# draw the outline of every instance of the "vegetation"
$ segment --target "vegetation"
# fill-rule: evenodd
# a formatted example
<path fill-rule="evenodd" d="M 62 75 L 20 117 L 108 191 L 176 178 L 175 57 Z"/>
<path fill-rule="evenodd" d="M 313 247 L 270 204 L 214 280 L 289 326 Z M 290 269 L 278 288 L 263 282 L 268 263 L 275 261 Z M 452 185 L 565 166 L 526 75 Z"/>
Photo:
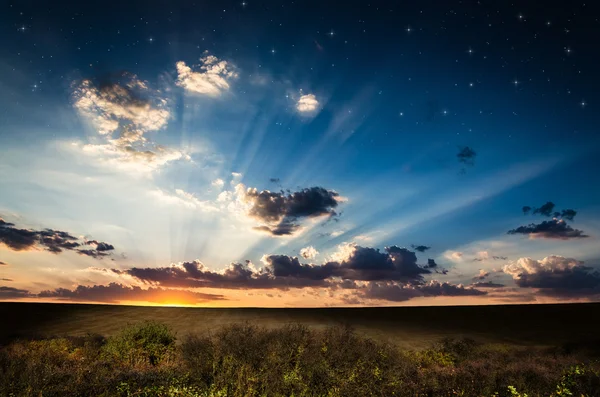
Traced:
<path fill-rule="evenodd" d="M 179 338 L 164 324 L 153 322 L 130 324 L 118 334 L 105 338 L 101 336 L 71 337 L 14 341 L 0 348 L 0 396 L 7 396 L 241 396 L 473 396 L 528 396 L 598 396 L 600 388 L 600 362 L 594 352 L 571 347 L 549 349 L 493 344 L 481 344 L 469 339 L 445 339 L 426 350 L 404 350 L 395 345 L 375 341 L 357 334 L 350 327 L 333 327 L 318 331 L 301 325 L 293 325 L 272 329 L 243 324 L 225 326 L 210 336 L 188 335 Z"/>

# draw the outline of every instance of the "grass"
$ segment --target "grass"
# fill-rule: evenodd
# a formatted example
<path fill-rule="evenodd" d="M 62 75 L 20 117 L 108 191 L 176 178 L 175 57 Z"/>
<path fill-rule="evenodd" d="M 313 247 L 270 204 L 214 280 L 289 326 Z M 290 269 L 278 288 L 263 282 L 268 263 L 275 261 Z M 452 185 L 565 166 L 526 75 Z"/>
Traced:
<path fill-rule="evenodd" d="M 406 349 L 425 349 L 444 337 L 458 338 L 469 337 L 479 342 L 511 344 L 526 346 L 547 346 L 594 341 L 600 341 L 597 331 L 600 327 L 600 304 L 522 305 L 488 306 L 367 308 L 277 309 L 245 309 L 146 307 L 74 304 L 0 303 L 0 317 L 8 326 L 0 327 L 0 345 L 18 337 L 30 337 L 54 335 L 84 336 L 91 333 L 109 336 L 116 334 L 132 319 L 153 321 L 164 323 L 181 334 L 192 333 L 199 335 L 207 335 L 229 325 L 248 322 L 269 328 L 277 328 L 289 323 L 303 324 L 312 329 L 321 330 L 331 326 L 349 324 L 360 334 L 378 341 L 392 343 Z"/>
<path fill-rule="evenodd" d="M 597 350 L 571 346 L 554 348 L 481 343 L 469 338 L 443 338 L 426 349 L 408 349 L 364 336 L 348 326 L 334 326 L 316 329 L 300 324 L 289 324 L 278 327 L 261 327 L 246 323 L 225 325 L 208 333 L 181 335 L 165 324 L 154 321 L 143 321 L 130 324 L 110 336 L 93 335 L 14 340 L 0 348 L 0 396 L 238 396 L 242 397 L 261 396 L 328 396 L 494 396 L 553 396 L 597 396 L 600 389 L 600 357 Z"/>

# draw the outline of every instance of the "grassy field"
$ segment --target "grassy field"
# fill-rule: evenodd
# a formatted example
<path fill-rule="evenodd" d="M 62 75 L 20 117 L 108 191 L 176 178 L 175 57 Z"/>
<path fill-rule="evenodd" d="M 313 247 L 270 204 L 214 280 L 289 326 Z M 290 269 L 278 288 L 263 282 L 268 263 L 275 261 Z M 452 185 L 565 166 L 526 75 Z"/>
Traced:
<path fill-rule="evenodd" d="M 276 327 L 291 323 L 302 324 L 314 329 L 322 329 L 331 325 L 350 324 L 359 334 L 384 342 L 392 342 L 403 348 L 424 348 L 444 337 L 469 337 L 481 342 L 495 342 L 535 346 L 561 345 L 571 343 L 600 341 L 600 304 L 518 305 L 439 307 L 355 308 L 293 309 L 223 309 L 65 304 L 17 303 L 0 303 L 0 318 L 4 319 L 0 331 L 0 344 L 17 337 L 69 335 L 82 336 L 91 333 L 107 336 L 113 335 L 129 323 L 145 320 L 157 321 L 168 325 L 180 336 L 188 334 L 207 335 L 227 325 L 247 322 L 257 326 Z"/>

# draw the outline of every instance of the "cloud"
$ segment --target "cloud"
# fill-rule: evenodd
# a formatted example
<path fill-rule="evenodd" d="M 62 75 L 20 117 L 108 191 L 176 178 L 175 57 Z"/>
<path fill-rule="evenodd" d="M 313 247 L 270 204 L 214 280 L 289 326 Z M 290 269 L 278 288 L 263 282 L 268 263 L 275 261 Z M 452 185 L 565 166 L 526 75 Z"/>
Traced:
<path fill-rule="evenodd" d="M 314 94 L 306 94 L 301 96 L 297 102 L 296 107 L 297 110 L 302 113 L 309 113 L 313 112 L 319 108 L 319 102 Z"/>
<path fill-rule="evenodd" d="M 436 280 L 432 280 L 427 283 L 415 285 L 407 284 L 402 284 L 394 282 L 374 282 L 369 284 L 361 293 L 365 298 L 392 301 L 405 301 L 417 297 L 452 296 L 477 296 L 486 295 L 486 292 L 470 287 L 466 287 L 460 284 L 456 285 L 445 282 L 440 282 Z"/>
<path fill-rule="evenodd" d="M 39 247 L 55 254 L 61 253 L 64 250 L 74 251 L 82 255 L 86 255 L 99 259 L 110 254 L 105 251 L 115 250 L 113 245 L 106 243 L 98 242 L 95 240 L 79 242 L 79 238 L 75 237 L 67 232 L 50 229 L 37 230 L 16 228 L 13 223 L 6 222 L 0 217 L 0 242 L 13 251 L 24 251 L 37 249 Z M 95 249 L 79 249 L 83 245 L 94 245 Z"/>
<path fill-rule="evenodd" d="M 0 266 L 8 266 L 8 264 L 4 262 L 0 261 Z"/>
<path fill-rule="evenodd" d="M 211 185 L 220 189 L 224 187 L 225 183 L 223 179 L 218 178 L 211 182 Z"/>
<path fill-rule="evenodd" d="M 480 281 L 478 282 L 474 282 L 474 283 L 470 285 L 474 288 L 500 288 L 505 287 L 505 284 L 495 283 L 491 281 Z"/>
<path fill-rule="evenodd" d="M 215 212 L 219 211 L 219 208 L 209 201 L 203 201 L 199 199 L 194 195 L 181 189 L 175 189 L 174 194 L 160 189 L 153 189 L 147 193 L 160 202 L 165 204 L 184 207 L 185 208 L 207 212 Z"/>
<path fill-rule="evenodd" d="M 438 267 L 438 265 L 435 261 L 434 259 L 428 259 L 428 262 L 425 268 L 434 268 Z"/>
<path fill-rule="evenodd" d="M 472 280 L 483 280 L 487 278 L 490 274 L 490 272 L 483 269 L 480 269 L 478 274 L 472 278 L 474 279 Z"/>
<path fill-rule="evenodd" d="M 0 300 L 12 299 L 21 298 L 26 298 L 31 296 L 31 294 L 26 290 L 9 287 L 4 286 L 0 286 Z"/>
<path fill-rule="evenodd" d="M 445 257 L 450 260 L 456 262 L 462 261 L 463 255 L 463 253 L 458 251 L 448 251 L 444 253 L 444 255 Z"/>
<path fill-rule="evenodd" d="M 75 108 L 95 126 L 104 143 L 92 143 L 84 145 L 74 144 L 87 154 L 97 156 L 104 162 L 117 165 L 123 168 L 144 172 L 151 171 L 175 160 L 182 159 L 189 159 L 189 156 L 179 151 L 155 143 L 147 139 L 146 132 L 164 129 L 171 117 L 167 100 L 161 97 L 160 92 L 151 90 L 146 83 L 141 81 L 134 75 L 123 72 L 116 81 L 96 83 L 90 79 L 86 79 L 75 85 L 73 95 Z"/>
<path fill-rule="evenodd" d="M 414 245 L 414 244 L 410 246 L 416 251 L 420 252 L 424 252 L 430 249 L 432 247 L 421 245 Z"/>
<path fill-rule="evenodd" d="M 124 301 L 136 301 L 158 303 L 162 304 L 169 303 L 178 303 L 193 304 L 224 299 L 223 295 L 210 294 L 178 289 L 170 289 L 151 287 L 146 289 L 136 286 L 131 287 L 116 283 L 111 283 L 107 285 L 97 285 L 89 286 L 79 285 L 73 290 L 62 288 L 43 291 L 36 296 L 43 298 L 55 298 L 74 301 L 85 301 L 109 303 L 116 303 Z"/>
<path fill-rule="evenodd" d="M 538 208 L 535 208 L 532 213 L 535 214 L 541 214 L 541 215 L 549 217 L 553 215 L 553 210 L 555 206 L 555 204 L 551 202 L 548 202 Z"/>
<path fill-rule="evenodd" d="M 196 94 L 205 95 L 215 97 L 219 96 L 230 88 L 230 80 L 237 77 L 238 75 L 227 61 L 219 59 L 206 51 L 201 59 L 202 65 L 196 72 L 182 61 L 176 62 L 177 75 L 178 75 L 176 84 L 186 90 Z"/>
<path fill-rule="evenodd" d="M 506 234 L 527 234 L 531 239 L 538 238 L 556 239 L 565 240 L 579 238 L 585 238 L 590 237 L 581 230 L 574 229 L 570 226 L 562 219 L 554 219 L 550 221 L 544 221 L 538 224 L 532 223 L 526 226 L 521 226 L 515 229 L 509 230 Z"/>
<path fill-rule="evenodd" d="M 94 245 L 96 250 L 99 251 L 110 251 L 114 250 L 114 246 L 110 244 L 103 242 L 99 242 L 96 240 L 89 240 L 85 242 L 85 245 Z"/>
<path fill-rule="evenodd" d="M 137 281 L 154 286 L 174 288 L 211 288 L 234 289 L 283 289 L 313 287 L 335 288 L 346 280 L 357 281 L 387 280 L 413 282 L 422 282 L 422 275 L 431 271 L 416 264 L 416 254 L 404 248 L 388 247 L 382 252 L 377 249 L 352 245 L 346 245 L 341 248 L 344 252 L 333 256 L 337 261 L 328 261 L 322 264 L 303 264 L 298 257 L 283 255 L 264 255 L 260 261 L 265 265 L 258 270 L 249 260 L 244 263 L 232 263 L 225 269 L 218 271 L 209 270 L 201 261 L 182 262 L 163 267 L 151 268 L 108 269 L 94 268 L 90 270 L 132 278 Z"/>
<path fill-rule="evenodd" d="M 457 155 L 458 162 L 466 166 L 474 166 L 475 159 L 477 154 L 476 153 L 473 149 L 468 146 L 463 146 L 465 147 L 460 147 L 458 152 Z M 462 171 L 465 172 L 465 170 L 463 167 Z"/>
<path fill-rule="evenodd" d="M 259 192 L 256 188 L 247 188 L 241 183 L 236 185 L 235 192 L 236 202 L 229 208 L 243 212 L 249 217 L 259 221 L 261 225 L 253 229 L 265 232 L 274 236 L 285 236 L 295 234 L 300 228 L 299 219 L 304 218 L 313 218 L 323 216 L 331 217 L 337 215 L 335 209 L 342 200 L 337 192 L 320 187 L 305 188 L 299 191 L 285 193 L 284 191 L 276 192 L 265 190 Z M 225 200 L 232 196 L 223 196 Z"/>
<path fill-rule="evenodd" d="M 303 248 L 300 251 L 300 255 L 305 259 L 314 259 L 319 253 L 314 247 L 310 246 Z"/>
<path fill-rule="evenodd" d="M 548 201 L 545 204 L 538 208 L 533 209 L 532 215 L 539 214 L 548 217 L 561 218 L 573 221 L 575 216 L 577 215 L 577 211 L 570 209 L 565 209 L 561 211 L 554 211 L 555 205 L 553 202 Z M 529 206 L 523 206 L 522 210 L 524 214 L 528 214 L 533 208 Z"/>
<path fill-rule="evenodd" d="M 560 256 L 549 256 L 541 260 L 536 260 L 529 258 L 520 258 L 515 262 L 503 267 L 503 272 L 511 276 L 517 285 L 524 288 L 533 288 L 563 290 L 572 290 L 596 288 L 600 286 L 600 273 L 592 268 L 583 265 L 584 262 L 571 258 L 567 258 Z"/>
<path fill-rule="evenodd" d="M 182 262 L 165 267 L 153 268 L 132 268 L 124 270 L 113 269 L 107 270 L 118 275 L 128 275 L 141 282 L 165 287 L 186 288 L 203 288 L 242 289 L 277 289 L 302 288 L 310 286 L 325 286 L 324 278 L 311 279 L 311 277 L 287 276 L 283 269 L 287 267 L 292 275 L 297 267 L 310 265 L 300 265 L 297 259 L 289 258 L 286 263 L 283 256 L 265 256 L 262 261 L 267 265 L 262 269 L 255 269 L 251 262 L 230 264 L 226 269 L 219 271 L 212 271 L 199 261 Z M 301 269 L 296 275 L 305 274 Z"/>

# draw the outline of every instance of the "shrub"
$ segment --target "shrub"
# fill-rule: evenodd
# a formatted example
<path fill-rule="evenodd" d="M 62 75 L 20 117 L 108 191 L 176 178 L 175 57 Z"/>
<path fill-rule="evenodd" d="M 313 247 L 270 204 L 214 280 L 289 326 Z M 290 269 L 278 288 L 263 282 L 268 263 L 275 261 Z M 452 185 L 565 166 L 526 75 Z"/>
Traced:
<path fill-rule="evenodd" d="M 167 325 L 155 322 L 148 321 L 129 325 L 118 334 L 107 339 L 106 343 L 103 347 L 104 356 L 109 359 L 113 359 L 123 364 L 134 366 L 155 366 L 164 361 L 172 358 L 175 351 L 175 346 L 176 338 L 174 334 Z"/>

